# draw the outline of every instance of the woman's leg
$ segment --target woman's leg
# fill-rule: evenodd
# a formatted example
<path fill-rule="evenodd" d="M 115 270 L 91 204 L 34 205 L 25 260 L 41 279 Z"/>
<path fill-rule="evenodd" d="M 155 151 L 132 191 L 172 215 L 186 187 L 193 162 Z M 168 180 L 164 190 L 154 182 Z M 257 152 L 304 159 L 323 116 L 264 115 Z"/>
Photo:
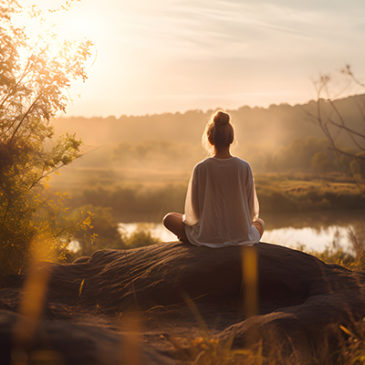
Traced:
<path fill-rule="evenodd" d="M 177 236 L 180 241 L 184 242 L 188 242 L 185 232 L 184 224 L 182 220 L 183 216 L 182 214 L 174 212 L 165 215 L 163 219 L 163 223 L 165 227 Z"/>
<path fill-rule="evenodd" d="M 260 235 L 260 239 L 261 238 L 264 232 L 264 222 L 261 218 L 257 218 L 257 220 L 256 220 L 252 223 L 258 231 Z"/>

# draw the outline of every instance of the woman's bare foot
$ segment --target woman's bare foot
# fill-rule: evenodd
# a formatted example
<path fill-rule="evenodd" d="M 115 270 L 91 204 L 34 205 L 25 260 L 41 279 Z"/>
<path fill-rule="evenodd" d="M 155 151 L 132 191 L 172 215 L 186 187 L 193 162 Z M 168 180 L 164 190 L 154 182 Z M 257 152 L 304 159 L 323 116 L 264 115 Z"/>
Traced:
<path fill-rule="evenodd" d="M 188 242 L 188 240 L 185 233 L 185 227 L 183 221 L 183 215 L 180 213 L 173 212 L 166 214 L 163 219 L 163 223 L 166 228 L 176 235 L 181 242 Z"/>
<path fill-rule="evenodd" d="M 252 223 L 258 231 L 260 235 L 260 239 L 261 238 L 264 232 L 264 223 L 263 219 L 259 218 L 258 218 Z"/>

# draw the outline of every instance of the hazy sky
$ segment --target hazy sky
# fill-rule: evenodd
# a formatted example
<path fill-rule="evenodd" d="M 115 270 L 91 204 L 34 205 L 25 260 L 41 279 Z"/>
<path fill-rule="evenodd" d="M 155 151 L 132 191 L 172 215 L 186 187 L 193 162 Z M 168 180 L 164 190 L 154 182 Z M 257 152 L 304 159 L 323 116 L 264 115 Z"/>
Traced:
<path fill-rule="evenodd" d="M 336 71 L 349 62 L 359 77 L 365 76 L 365 0 L 265 0 L 114 0 L 81 0 L 59 24 L 60 29 L 93 40 L 97 51 L 95 61 L 88 73 L 89 79 L 84 85 L 75 85 L 73 89 L 74 103 L 68 110 L 68 115 L 103 115 L 140 114 L 169 111 L 181 111 L 198 108 L 205 109 L 218 107 L 233 108 L 243 105 L 266 105 L 283 102 L 295 103 L 307 101 L 315 96 L 312 80 L 321 72 Z"/>

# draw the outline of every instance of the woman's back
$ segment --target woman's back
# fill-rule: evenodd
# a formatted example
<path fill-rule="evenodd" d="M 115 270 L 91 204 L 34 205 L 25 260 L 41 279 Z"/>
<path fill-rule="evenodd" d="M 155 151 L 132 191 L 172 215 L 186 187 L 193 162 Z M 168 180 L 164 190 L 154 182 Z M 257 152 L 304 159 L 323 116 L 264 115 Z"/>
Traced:
<path fill-rule="evenodd" d="M 221 159 L 213 157 L 206 159 L 195 166 L 189 186 L 186 199 L 184 220 L 187 239 L 193 244 L 214 247 L 254 243 L 259 241 L 260 237 L 258 231 L 251 225 L 252 221 L 258 217 L 258 204 L 251 170 L 249 164 L 245 161 L 236 157 Z"/>
<path fill-rule="evenodd" d="M 163 223 L 167 229 L 176 234 L 181 241 L 187 241 L 195 245 L 202 245 L 210 247 L 221 247 L 248 244 L 259 242 L 264 230 L 264 221 L 258 217 L 259 208 L 251 168 L 247 162 L 230 154 L 230 146 L 234 139 L 234 131 L 229 114 L 222 111 L 217 111 L 208 123 L 203 135 L 203 143 L 210 151 L 210 147 L 214 148 L 214 156 L 206 159 L 195 166 L 189 184 L 185 205 L 185 214 L 175 212 L 167 213 L 163 219 Z"/>

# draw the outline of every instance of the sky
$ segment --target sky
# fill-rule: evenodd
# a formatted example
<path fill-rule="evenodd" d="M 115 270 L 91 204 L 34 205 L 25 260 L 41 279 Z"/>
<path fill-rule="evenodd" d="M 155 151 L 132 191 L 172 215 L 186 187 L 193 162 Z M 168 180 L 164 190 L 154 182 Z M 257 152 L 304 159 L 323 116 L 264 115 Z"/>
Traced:
<path fill-rule="evenodd" d="M 236 108 L 243 105 L 260 106 L 286 102 L 292 104 L 303 103 L 316 97 L 313 81 L 322 73 L 335 73 L 348 63 L 359 78 L 365 78 L 365 1 L 361 0 L 197 0 L 82 0 L 73 5 L 69 12 L 58 16 L 55 22 L 60 33 L 92 40 L 95 45 L 93 57 L 88 68 L 88 80 L 84 83 L 74 83 L 71 92 L 73 101 L 68 110 L 67 115 L 102 116 L 131 114 L 135 115 L 181 111 L 192 109 Z M 44 0 L 33 0 L 41 7 L 52 2 Z M 60 1 L 53 0 L 54 5 Z"/>

